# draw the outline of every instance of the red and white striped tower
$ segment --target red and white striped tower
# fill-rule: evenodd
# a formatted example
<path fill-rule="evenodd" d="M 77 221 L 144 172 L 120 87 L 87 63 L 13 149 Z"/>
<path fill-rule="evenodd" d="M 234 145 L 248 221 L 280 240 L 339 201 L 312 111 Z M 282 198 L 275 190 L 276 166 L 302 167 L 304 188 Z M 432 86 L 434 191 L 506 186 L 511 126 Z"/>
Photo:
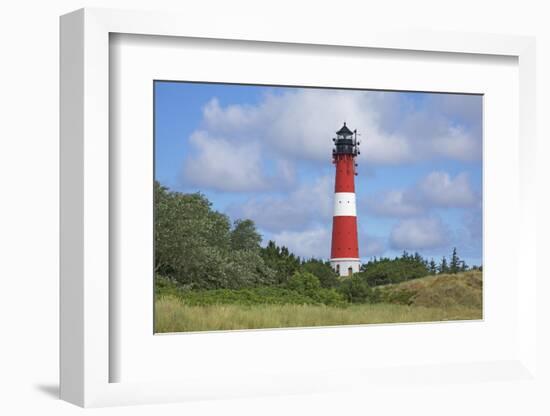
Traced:
<path fill-rule="evenodd" d="M 356 165 L 355 159 L 359 153 L 356 129 L 353 133 L 344 123 L 343 127 L 336 133 L 337 137 L 333 139 L 335 146 L 333 150 L 333 162 L 336 167 L 335 190 L 331 255 L 330 263 L 334 270 L 341 276 L 348 276 L 359 271 L 360 263 L 358 245 L 355 188 Z"/>

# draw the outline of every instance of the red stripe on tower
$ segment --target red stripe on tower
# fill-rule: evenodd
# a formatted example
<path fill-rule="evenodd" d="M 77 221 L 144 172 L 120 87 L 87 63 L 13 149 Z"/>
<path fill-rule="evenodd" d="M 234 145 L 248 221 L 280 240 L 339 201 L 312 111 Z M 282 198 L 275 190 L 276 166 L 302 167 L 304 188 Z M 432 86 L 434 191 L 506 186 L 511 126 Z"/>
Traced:
<path fill-rule="evenodd" d="M 360 153 L 358 149 L 357 132 L 352 132 L 345 124 L 337 133 L 337 137 L 333 140 L 335 144 L 333 151 L 333 162 L 336 168 L 335 190 L 331 255 L 330 263 L 335 271 L 341 276 L 347 276 L 359 271 L 360 263 L 358 245 L 356 207 L 355 188 L 356 165 L 355 158 Z"/>

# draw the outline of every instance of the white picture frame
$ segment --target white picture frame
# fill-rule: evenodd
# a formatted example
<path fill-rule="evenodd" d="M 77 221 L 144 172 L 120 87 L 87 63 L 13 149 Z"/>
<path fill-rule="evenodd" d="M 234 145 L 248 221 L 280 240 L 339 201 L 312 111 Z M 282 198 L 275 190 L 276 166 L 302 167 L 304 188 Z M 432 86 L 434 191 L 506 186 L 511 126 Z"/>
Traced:
<path fill-rule="evenodd" d="M 437 365 L 420 361 L 414 368 L 414 378 L 424 383 L 461 381 L 479 383 L 485 379 L 537 383 L 536 338 L 536 308 L 535 295 L 537 272 L 535 265 L 536 230 L 535 205 L 535 156 L 533 144 L 535 140 L 535 40 L 528 37 L 455 33 L 387 32 L 360 29 L 330 32 L 312 27 L 302 31 L 282 30 L 277 24 L 243 27 L 238 33 L 230 22 L 220 21 L 215 25 L 204 25 L 201 19 L 173 14 L 95 9 L 83 9 L 61 17 L 61 303 L 60 307 L 61 327 L 60 352 L 61 398 L 84 407 L 191 400 L 199 398 L 244 397 L 259 395 L 309 393 L 355 389 L 406 380 L 412 369 L 370 368 L 367 373 L 361 368 L 332 368 L 321 381 L 317 373 L 296 374 L 286 370 L 263 378 L 243 377 L 225 373 L 215 377 L 197 374 L 176 381 L 152 379 L 148 381 L 114 382 L 111 369 L 115 361 L 121 359 L 111 347 L 113 336 L 110 311 L 114 309 L 110 276 L 114 259 L 110 258 L 110 229 L 113 220 L 110 209 L 110 173 L 117 169 L 110 157 L 109 103 L 110 91 L 109 60 L 109 34 L 121 34 L 261 42 L 308 45 L 330 45 L 337 48 L 367 48 L 432 52 L 444 54 L 499 55 L 517 58 L 519 71 L 519 179 L 517 228 L 518 232 L 518 268 L 522 270 L 522 281 L 517 293 L 517 347 L 509 357 L 493 361 L 482 360 L 462 363 L 442 362 Z"/>

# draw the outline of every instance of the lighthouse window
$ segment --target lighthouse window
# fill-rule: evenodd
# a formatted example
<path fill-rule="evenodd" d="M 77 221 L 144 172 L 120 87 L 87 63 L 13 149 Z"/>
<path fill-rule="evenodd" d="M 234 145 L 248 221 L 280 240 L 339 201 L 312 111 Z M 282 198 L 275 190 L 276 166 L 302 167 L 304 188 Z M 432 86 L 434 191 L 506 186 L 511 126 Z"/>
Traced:
<path fill-rule="evenodd" d="M 352 267 L 349 267 L 348 270 L 348 276 L 351 276 L 353 273 Z"/>

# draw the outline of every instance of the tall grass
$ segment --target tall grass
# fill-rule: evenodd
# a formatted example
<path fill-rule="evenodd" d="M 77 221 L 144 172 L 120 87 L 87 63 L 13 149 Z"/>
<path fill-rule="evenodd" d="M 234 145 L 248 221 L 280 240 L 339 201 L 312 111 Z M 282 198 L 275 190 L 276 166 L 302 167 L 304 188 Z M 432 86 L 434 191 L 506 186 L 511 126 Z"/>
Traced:
<path fill-rule="evenodd" d="M 278 305 L 235 305 L 227 304 L 198 306 L 186 304 L 181 298 L 170 296 L 158 297 L 155 303 L 155 332 L 173 332 L 273 328 L 365 324 L 411 322 L 423 322 L 453 320 L 482 319 L 480 307 L 455 306 L 451 307 L 431 307 L 399 305 L 386 303 L 353 305 L 345 308 L 320 305 L 298 305 L 294 304 Z"/>
<path fill-rule="evenodd" d="M 457 274 L 444 274 L 415 279 L 397 284 L 384 286 L 380 287 L 384 300 L 394 303 L 402 303 L 413 306 L 417 306 L 447 308 L 461 306 L 482 309 L 482 273 L 478 271 L 469 271 Z"/>

